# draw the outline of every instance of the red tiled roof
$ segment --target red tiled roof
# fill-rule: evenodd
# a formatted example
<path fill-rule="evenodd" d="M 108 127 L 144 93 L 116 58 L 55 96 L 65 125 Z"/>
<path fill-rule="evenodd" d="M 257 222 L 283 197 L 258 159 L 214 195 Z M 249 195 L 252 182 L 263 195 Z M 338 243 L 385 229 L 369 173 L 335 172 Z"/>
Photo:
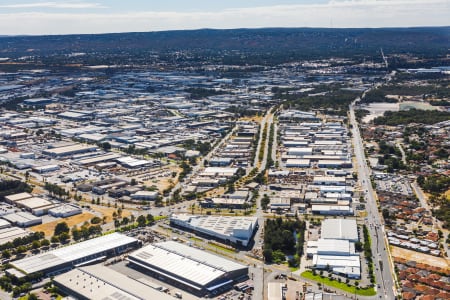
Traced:
<path fill-rule="evenodd" d="M 415 298 L 415 294 L 411 292 L 403 292 L 402 294 L 402 298 L 405 300 L 413 300 Z"/>

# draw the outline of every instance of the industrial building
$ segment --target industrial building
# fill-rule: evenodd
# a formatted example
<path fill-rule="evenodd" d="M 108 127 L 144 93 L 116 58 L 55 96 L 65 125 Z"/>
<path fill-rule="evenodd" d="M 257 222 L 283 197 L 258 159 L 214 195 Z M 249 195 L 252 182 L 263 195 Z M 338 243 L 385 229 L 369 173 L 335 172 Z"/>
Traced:
<path fill-rule="evenodd" d="M 65 146 L 56 148 L 52 148 L 48 149 L 42 151 L 43 154 L 52 157 L 61 157 L 90 152 L 93 152 L 98 150 L 97 146 L 80 144 L 74 144 L 76 145 Z"/>
<path fill-rule="evenodd" d="M 313 214 L 328 215 L 353 215 L 353 209 L 348 205 L 311 205 L 311 210 Z"/>
<path fill-rule="evenodd" d="M 157 243 L 144 247 L 130 254 L 127 258 L 131 267 L 138 269 L 167 282 L 172 285 L 182 288 L 193 294 L 202 295 L 215 293 L 232 288 L 233 283 L 248 276 L 248 267 L 198 249 L 172 241 Z"/>
<path fill-rule="evenodd" d="M 119 233 L 114 233 L 84 241 L 79 243 L 56 249 L 51 251 L 28 257 L 12 262 L 13 267 L 27 274 L 41 272 L 46 275 L 50 275 L 69 270 L 76 267 L 93 263 L 99 261 L 108 257 L 117 255 L 138 246 L 138 240 Z"/>
<path fill-rule="evenodd" d="M 217 216 L 199 216 L 184 214 L 172 214 L 170 218 L 170 225 L 177 226 L 215 238 L 225 242 L 226 243 L 231 243 L 240 246 L 247 246 L 252 238 L 254 232 L 258 226 L 258 222 L 256 217 L 239 217 Z"/>
<path fill-rule="evenodd" d="M 12 242 L 15 239 L 20 237 L 24 237 L 30 235 L 31 232 L 17 227 L 11 227 L 11 224 L 8 223 L 10 227 L 4 227 L 0 229 L 0 245 L 2 245 L 8 242 Z M 2 220 L 1 219 L 2 223 L 7 221 Z"/>
<path fill-rule="evenodd" d="M 322 222 L 321 237 L 318 241 L 308 241 L 307 246 L 307 256 L 312 257 L 314 268 L 321 269 L 331 268 L 332 272 L 338 274 L 351 278 L 359 279 L 361 276 L 360 259 L 359 255 L 355 250 L 355 242 L 359 240 L 358 235 L 357 225 L 355 220 L 339 219 L 327 219 Z"/>
<path fill-rule="evenodd" d="M 27 212 L 23 212 L 21 211 L 19 212 L 13 213 L 1 216 L 2 218 L 15 225 L 21 227 L 28 227 L 41 224 L 42 222 L 42 218 L 33 215 Z"/>
<path fill-rule="evenodd" d="M 135 193 L 130 195 L 130 197 L 134 200 L 139 200 L 148 201 L 155 200 L 157 199 L 159 194 L 158 191 L 138 191 Z"/>
<path fill-rule="evenodd" d="M 63 293 L 80 300 L 101 299 L 144 300 L 173 300 L 174 298 L 169 295 L 157 290 L 145 283 L 140 282 L 106 267 L 101 265 L 94 265 L 74 269 L 66 273 L 56 276 L 53 281 L 54 283 Z"/>
<path fill-rule="evenodd" d="M 321 234 L 321 239 L 332 239 L 347 240 L 353 242 L 359 241 L 359 237 L 358 232 L 356 220 L 346 219 L 326 219 L 322 221 Z"/>
<path fill-rule="evenodd" d="M 79 207 L 75 205 L 71 204 L 65 204 L 49 209 L 48 212 L 51 216 L 64 218 L 82 213 L 82 209 Z"/>

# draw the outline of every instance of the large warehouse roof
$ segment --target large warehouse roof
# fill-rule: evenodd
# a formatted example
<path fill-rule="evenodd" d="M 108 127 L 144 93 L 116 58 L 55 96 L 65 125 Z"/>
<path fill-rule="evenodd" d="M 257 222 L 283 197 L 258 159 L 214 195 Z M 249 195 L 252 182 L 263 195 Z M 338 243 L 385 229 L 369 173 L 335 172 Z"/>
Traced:
<path fill-rule="evenodd" d="M 92 239 L 44 253 L 29 257 L 16 261 L 12 262 L 12 265 L 18 269 L 23 271 L 28 274 L 36 272 L 41 272 L 66 263 L 71 262 L 100 253 L 133 243 L 137 241 L 136 239 L 119 233 L 113 233 L 111 234 Z"/>
<path fill-rule="evenodd" d="M 186 245 L 171 241 L 169 241 L 150 245 L 142 248 L 129 255 L 128 259 L 154 271 L 161 270 L 167 275 L 174 274 L 174 279 L 192 287 L 198 290 L 212 282 L 220 278 L 224 275 L 229 272 L 245 269 L 248 267 L 209 253 Z"/>
<path fill-rule="evenodd" d="M 137 281 L 129 277 L 101 265 L 95 265 L 72 270 L 69 272 L 55 277 L 54 281 L 60 286 L 64 286 L 64 288 L 89 299 L 112 299 L 135 300 L 141 299 L 144 300 L 173 300 L 173 297 Z"/>
<path fill-rule="evenodd" d="M 355 241 L 359 240 L 357 227 L 356 220 L 346 219 L 326 219 L 322 222 L 322 226 L 321 239 L 342 239 L 346 240 Z"/>

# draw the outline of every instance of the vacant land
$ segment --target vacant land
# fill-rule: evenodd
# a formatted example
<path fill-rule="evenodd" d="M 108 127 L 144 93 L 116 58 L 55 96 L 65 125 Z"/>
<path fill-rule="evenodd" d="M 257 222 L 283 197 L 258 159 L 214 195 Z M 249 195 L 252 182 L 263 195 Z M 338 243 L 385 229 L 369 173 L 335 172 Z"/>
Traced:
<path fill-rule="evenodd" d="M 432 266 L 438 267 L 444 269 L 449 269 L 450 267 L 450 261 L 444 258 L 437 257 L 430 255 L 425 254 L 397 247 L 391 247 L 392 251 L 391 250 L 392 254 L 393 257 L 397 257 L 405 259 L 409 261 L 414 261 L 419 262 Z"/>
<path fill-rule="evenodd" d="M 83 213 L 78 215 L 77 215 L 66 218 L 64 218 L 47 223 L 34 226 L 30 228 L 31 230 L 36 232 L 40 231 L 44 232 L 46 237 L 50 237 L 53 235 L 56 225 L 61 222 L 65 222 L 68 224 L 69 228 L 71 228 L 75 225 L 81 226 L 85 221 L 88 221 L 94 217 L 95 216 L 91 213 Z"/>
<path fill-rule="evenodd" d="M 108 223 L 113 221 L 113 213 L 118 210 L 117 209 L 109 207 L 91 205 L 91 209 L 99 213 L 104 217 L 106 217 L 106 218 L 105 222 Z M 123 210 L 122 213 L 122 217 L 129 217 L 131 214 L 131 212 L 127 210 Z"/>

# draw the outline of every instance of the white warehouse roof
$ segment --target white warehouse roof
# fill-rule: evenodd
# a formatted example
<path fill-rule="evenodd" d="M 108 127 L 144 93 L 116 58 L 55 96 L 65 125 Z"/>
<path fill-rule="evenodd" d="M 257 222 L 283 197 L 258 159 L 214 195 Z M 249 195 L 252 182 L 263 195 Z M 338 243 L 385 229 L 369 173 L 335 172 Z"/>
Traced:
<path fill-rule="evenodd" d="M 356 220 L 346 219 L 326 219 L 322 222 L 321 235 L 321 239 L 340 239 L 352 241 L 357 241 L 359 240 Z"/>
<path fill-rule="evenodd" d="M 61 248 L 55 250 L 29 257 L 16 261 L 12 262 L 13 266 L 23 271 L 28 274 L 36 272 L 40 272 L 69 262 L 76 261 L 82 258 L 87 257 L 122 246 L 128 245 L 137 241 L 136 239 L 119 233 L 111 233 L 113 234 L 106 235 Z"/>
<path fill-rule="evenodd" d="M 54 280 L 56 284 L 62 286 L 83 296 L 87 299 L 113 299 L 136 300 L 151 300 L 155 299 L 162 300 L 173 300 L 173 297 L 144 284 L 127 276 L 101 265 L 95 265 L 72 270 L 67 273 L 57 276 Z"/>
<path fill-rule="evenodd" d="M 129 255 L 128 260 L 156 272 L 160 272 L 167 276 L 173 276 L 175 280 L 179 281 L 198 290 L 212 282 L 225 276 L 230 272 L 242 270 L 248 267 L 226 259 L 195 248 L 172 241 L 167 241 L 146 246 Z"/>

